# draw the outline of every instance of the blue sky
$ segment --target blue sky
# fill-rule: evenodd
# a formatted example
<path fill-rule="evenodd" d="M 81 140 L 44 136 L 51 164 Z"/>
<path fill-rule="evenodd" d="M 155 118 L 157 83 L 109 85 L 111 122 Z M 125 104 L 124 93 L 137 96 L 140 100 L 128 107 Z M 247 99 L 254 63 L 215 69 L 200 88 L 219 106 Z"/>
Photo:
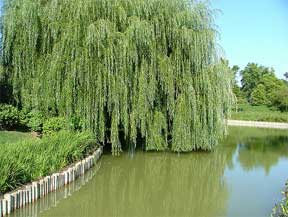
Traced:
<path fill-rule="evenodd" d="M 265 66 L 274 68 L 278 77 L 283 79 L 283 74 L 288 71 L 288 0 L 211 0 L 212 8 L 219 9 L 223 12 L 217 14 L 216 23 L 218 25 L 221 37 L 219 42 L 225 52 L 225 57 L 229 60 L 231 65 L 237 65 L 243 69 L 248 62 L 255 62 Z M 2 0 L 0 0 L 0 5 L 2 5 Z"/>
<path fill-rule="evenodd" d="M 220 44 L 224 49 L 226 58 L 229 60 L 231 65 L 238 65 L 243 69 L 248 62 L 255 62 L 265 66 L 274 68 L 278 77 L 283 78 L 283 74 L 288 71 L 288 0 L 211 0 L 212 6 L 215 9 L 219 9 L 223 12 L 216 16 L 216 24 L 218 25 L 221 37 Z"/>

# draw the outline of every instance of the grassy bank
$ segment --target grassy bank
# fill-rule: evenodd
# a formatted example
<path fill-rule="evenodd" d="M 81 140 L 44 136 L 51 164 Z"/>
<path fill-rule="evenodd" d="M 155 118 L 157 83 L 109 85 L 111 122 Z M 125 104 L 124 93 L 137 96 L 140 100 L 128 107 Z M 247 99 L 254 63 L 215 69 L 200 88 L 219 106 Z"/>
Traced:
<path fill-rule="evenodd" d="M 12 190 L 24 184 L 32 181 L 60 170 L 65 167 L 85 157 L 97 147 L 94 136 L 88 133 L 63 132 L 65 131 L 49 136 L 44 136 L 43 139 L 30 139 L 14 143 L 0 143 L 0 194 L 2 194 Z"/>
<path fill-rule="evenodd" d="M 13 143 L 23 140 L 33 139 L 30 132 L 28 133 L 13 131 L 0 131 L 0 146 L 1 148 L 1 144 L 8 143 L 6 144 Z"/>
<path fill-rule="evenodd" d="M 234 111 L 233 110 L 231 119 L 238 120 L 260 121 L 277 122 L 288 122 L 288 112 L 281 112 L 277 110 L 273 110 L 266 106 L 253 106 L 246 104 L 242 104 L 244 105 L 238 105 L 238 111 Z"/>

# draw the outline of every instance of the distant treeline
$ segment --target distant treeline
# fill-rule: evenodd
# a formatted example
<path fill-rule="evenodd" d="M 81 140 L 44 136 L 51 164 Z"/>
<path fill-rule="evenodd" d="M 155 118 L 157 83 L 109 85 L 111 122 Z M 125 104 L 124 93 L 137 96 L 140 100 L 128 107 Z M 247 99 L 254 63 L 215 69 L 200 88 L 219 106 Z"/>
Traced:
<path fill-rule="evenodd" d="M 274 69 L 262 66 L 255 63 L 248 63 L 246 67 L 242 70 L 237 66 L 233 66 L 231 69 L 233 73 L 234 79 L 233 91 L 237 98 L 238 104 L 243 104 L 248 103 L 252 105 L 264 105 L 276 108 L 281 111 L 288 111 L 288 72 L 284 73 L 286 80 L 277 78 L 275 75 Z M 241 78 L 241 86 L 237 83 L 236 76 L 239 74 Z"/>

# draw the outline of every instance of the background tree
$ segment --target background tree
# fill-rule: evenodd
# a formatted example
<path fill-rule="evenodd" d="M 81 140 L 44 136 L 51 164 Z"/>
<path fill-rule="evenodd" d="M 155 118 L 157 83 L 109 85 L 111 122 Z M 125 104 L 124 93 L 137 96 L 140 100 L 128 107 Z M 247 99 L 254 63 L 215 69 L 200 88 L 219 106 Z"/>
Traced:
<path fill-rule="evenodd" d="M 267 74 L 265 75 L 264 75 L 257 86 L 261 84 L 264 86 L 265 90 L 265 94 L 267 99 L 266 103 L 262 103 L 265 105 L 273 106 L 274 99 L 277 95 L 277 92 L 283 87 L 281 86 L 285 86 L 284 82 L 281 80 L 277 78 L 276 78 L 275 74 Z"/>
<path fill-rule="evenodd" d="M 268 104 L 268 100 L 267 98 L 265 86 L 262 84 L 258 84 L 256 88 L 254 88 L 251 94 L 251 101 L 252 105 L 266 105 Z"/>
<path fill-rule="evenodd" d="M 278 79 L 275 74 L 273 69 L 268 67 L 260 66 L 254 63 L 249 63 L 241 73 L 242 78 L 241 81 L 242 85 L 240 93 L 233 88 L 234 92 L 238 93 L 238 95 L 244 94 L 248 102 L 253 105 L 266 105 L 271 107 L 275 107 L 282 111 L 287 111 L 287 96 L 288 92 L 287 90 L 288 86 L 288 82 L 283 79 Z"/>
<path fill-rule="evenodd" d="M 282 85 L 279 86 L 278 89 L 274 89 L 272 93 L 271 92 L 272 100 L 272 105 L 277 107 L 279 110 L 283 112 L 288 111 L 288 84 L 283 82 Z"/>
<path fill-rule="evenodd" d="M 241 89 L 245 94 L 249 102 L 251 102 L 251 95 L 254 89 L 258 85 L 260 81 L 263 77 L 265 75 L 274 75 L 274 70 L 271 68 L 257 65 L 259 64 L 252 63 L 248 63 L 244 70 L 241 71 L 241 75 L 242 79 L 241 78 L 242 87 Z"/>

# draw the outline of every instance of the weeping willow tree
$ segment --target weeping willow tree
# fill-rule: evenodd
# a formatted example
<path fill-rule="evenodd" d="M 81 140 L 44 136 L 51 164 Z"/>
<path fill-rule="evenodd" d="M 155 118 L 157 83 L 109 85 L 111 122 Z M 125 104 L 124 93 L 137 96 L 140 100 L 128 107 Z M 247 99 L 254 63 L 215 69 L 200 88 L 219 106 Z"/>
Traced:
<path fill-rule="evenodd" d="M 47 114 L 55 114 L 67 117 L 81 117 L 84 129 L 90 129 L 96 134 L 99 142 L 112 144 L 112 154 L 118 154 L 122 149 L 123 143 L 136 146 L 140 138 L 146 150 L 170 150 L 178 152 L 185 152 L 195 150 L 210 150 L 224 134 L 226 127 L 225 120 L 229 114 L 229 110 L 232 98 L 231 85 L 228 68 L 219 60 L 213 12 L 208 5 L 198 1 L 186 0 L 5 0 L 3 23 L 3 62 L 12 80 L 13 94 L 20 106 L 37 109 Z"/>

